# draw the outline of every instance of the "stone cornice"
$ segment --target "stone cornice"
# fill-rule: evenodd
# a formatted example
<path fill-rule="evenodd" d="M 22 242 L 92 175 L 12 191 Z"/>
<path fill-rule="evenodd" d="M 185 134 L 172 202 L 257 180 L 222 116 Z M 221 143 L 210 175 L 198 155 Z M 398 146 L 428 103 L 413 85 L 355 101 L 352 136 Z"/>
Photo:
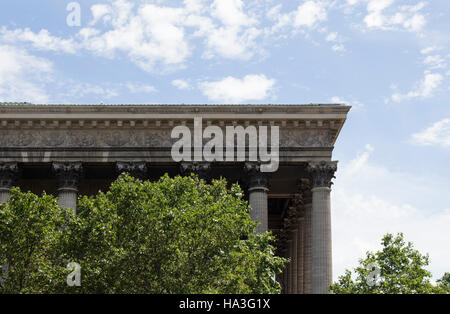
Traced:
<path fill-rule="evenodd" d="M 335 120 L 337 129 L 344 122 L 350 107 L 338 105 L 12 105 L 8 105 L 0 105 L 0 119 L 17 121 L 30 120 L 56 121 L 73 120 L 85 120 L 90 122 L 94 120 L 176 120 L 191 119 L 197 116 L 212 120 L 239 120 L 268 121 L 274 123 L 285 120 L 304 120 L 308 127 L 311 122 L 327 120 Z M 322 122 L 318 122 L 319 127 Z"/>
<path fill-rule="evenodd" d="M 66 113 L 83 112 L 151 112 L 171 112 L 180 113 L 180 108 L 184 112 L 196 113 L 200 111 L 207 112 L 282 112 L 321 113 L 329 112 L 330 113 L 348 113 L 351 107 L 338 104 L 311 104 L 307 105 L 297 104 L 245 104 L 235 105 L 225 104 L 221 105 L 213 104 L 153 104 L 145 105 L 123 104 L 102 105 L 86 104 L 73 104 L 69 105 L 61 104 L 55 104 L 43 105 L 0 103 L 0 113 L 11 111 L 20 112 L 62 112 Z"/>

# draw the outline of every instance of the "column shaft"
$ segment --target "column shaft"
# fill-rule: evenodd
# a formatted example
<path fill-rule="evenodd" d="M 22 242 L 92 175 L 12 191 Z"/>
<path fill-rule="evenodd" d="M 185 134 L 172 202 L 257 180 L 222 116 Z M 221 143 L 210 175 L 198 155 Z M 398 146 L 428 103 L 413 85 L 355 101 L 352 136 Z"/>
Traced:
<path fill-rule="evenodd" d="M 76 189 L 59 189 L 58 192 L 58 203 L 60 207 L 65 208 L 70 208 L 76 211 L 78 192 Z"/>
<path fill-rule="evenodd" d="M 312 221 L 312 293 L 328 293 L 328 289 L 332 282 L 332 267 L 331 244 L 331 222 L 330 199 L 330 188 L 324 187 L 321 187 L 312 189 L 313 198 Z"/>
<path fill-rule="evenodd" d="M 268 194 L 269 179 L 268 174 L 260 171 L 260 164 L 256 163 L 249 162 L 245 164 L 245 170 L 247 174 L 248 180 L 249 206 L 251 207 L 250 214 L 252 220 L 258 223 L 255 232 L 258 233 L 263 233 L 268 231 Z"/>
<path fill-rule="evenodd" d="M 311 180 L 312 204 L 312 293 L 327 294 L 332 281 L 331 224 L 331 208 L 330 204 L 331 180 L 335 177 L 334 174 L 337 169 L 337 161 L 332 162 L 323 161 L 319 162 L 311 162 L 308 166 Z"/>
<path fill-rule="evenodd" d="M 288 239 L 290 240 L 287 240 L 287 246 L 288 258 L 290 259 L 289 263 L 286 268 L 287 272 L 287 279 L 286 277 L 287 283 L 287 292 L 288 294 L 292 294 L 292 279 L 291 281 L 292 273 L 292 240 Z"/>
<path fill-rule="evenodd" d="M 303 274 L 303 290 L 306 295 L 312 293 L 311 286 L 312 262 L 312 243 L 311 239 L 312 227 L 311 220 L 312 204 L 305 204 L 304 227 L 303 233 L 304 243 L 303 247 L 304 251 L 303 254 L 304 258 L 303 260 L 304 266 L 303 264 L 304 269 Z"/>
<path fill-rule="evenodd" d="M 9 188 L 8 190 L 6 189 L 0 189 L 0 204 L 6 203 L 8 201 L 9 197 L 9 192 L 10 194 Z"/>
<path fill-rule="evenodd" d="M 304 243 L 303 230 L 303 221 L 299 221 L 298 223 L 297 236 L 297 286 L 297 292 L 298 294 L 302 294 L 304 293 L 303 284 L 303 275 L 304 277 L 303 271 L 304 273 L 303 267 L 304 263 L 303 248 Z"/>
<path fill-rule="evenodd" d="M 293 230 L 291 233 L 292 239 L 292 244 L 291 242 L 292 250 L 291 260 L 292 259 L 291 265 L 292 263 L 291 272 L 291 280 L 292 292 L 290 293 L 296 294 L 298 293 L 297 288 L 297 272 L 298 268 L 297 259 L 297 230 Z"/>
<path fill-rule="evenodd" d="M 251 208 L 250 215 L 252 220 L 259 223 L 256 229 L 256 233 L 263 233 L 268 231 L 268 203 L 267 190 L 262 188 L 254 188 L 249 190 L 249 203 Z"/>

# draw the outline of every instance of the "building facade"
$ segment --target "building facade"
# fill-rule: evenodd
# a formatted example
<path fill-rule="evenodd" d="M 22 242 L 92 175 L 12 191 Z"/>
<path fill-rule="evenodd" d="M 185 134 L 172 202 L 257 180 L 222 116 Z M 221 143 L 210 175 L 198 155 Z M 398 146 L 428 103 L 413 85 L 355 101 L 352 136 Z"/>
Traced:
<path fill-rule="evenodd" d="M 345 121 L 350 107 L 339 105 L 56 105 L 0 104 L 0 202 L 7 201 L 10 189 L 18 185 L 22 190 L 40 194 L 44 191 L 56 195 L 60 205 L 76 210 L 77 195 L 93 195 L 99 190 L 107 190 L 110 183 L 123 171 L 141 179 L 156 180 L 165 173 L 172 176 L 193 172 L 206 180 L 224 177 L 231 183 L 238 182 L 245 190 L 251 209 L 251 218 L 258 222 L 257 232 L 273 231 L 277 238 L 277 254 L 289 258 L 290 262 L 278 279 L 282 285 L 284 293 L 326 293 L 332 280 L 330 191 L 337 165 L 332 159 L 334 144 Z M 276 172 L 261 172 L 261 162 L 248 160 L 224 161 L 183 161 L 175 162 L 171 153 L 175 140 L 171 136 L 174 128 L 179 125 L 194 129 L 194 119 L 201 117 L 205 127 L 213 125 L 225 130 L 227 126 L 277 126 L 279 130 L 279 166 Z"/>

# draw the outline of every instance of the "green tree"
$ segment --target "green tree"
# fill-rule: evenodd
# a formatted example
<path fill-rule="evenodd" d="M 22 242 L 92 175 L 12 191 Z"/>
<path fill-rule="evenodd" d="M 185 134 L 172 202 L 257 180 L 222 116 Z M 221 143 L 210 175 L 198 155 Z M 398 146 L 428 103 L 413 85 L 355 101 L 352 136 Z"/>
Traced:
<path fill-rule="evenodd" d="M 352 271 L 346 270 L 344 275 L 340 276 L 337 282 L 331 285 L 330 292 L 338 294 L 417 294 L 446 293 L 439 285 L 435 286 L 430 282 L 431 273 L 424 268 L 429 264 L 429 259 L 428 255 L 423 255 L 417 250 L 415 250 L 411 242 L 405 243 L 404 234 L 400 233 L 395 236 L 390 233 L 384 236 L 381 242 L 383 247 L 381 251 L 366 253 L 366 258 L 359 261 L 359 266 Z"/>
<path fill-rule="evenodd" d="M 274 275 L 281 272 L 285 259 L 275 256 L 273 244 L 274 238 L 270 233 L 254 235 L 255 223 L 250 220 L 248 203 L 243 200 L 243 192 L 237 184 L 228 189 L 226 180 L 214 180 L 210 185 L 194 176 L 169 178 L 166 174 L 156 182 L 141 181 L 124 174 L 117 179 L 106 193 L 100 192 L 92 197 L 81 197 L 78 203 L 77 215 L 71 215 L 69 210 L 57 212 L 56 201 L 48 195 L 41 198 L 26 193 L 43 207 L 42 211 L 50 211 L 56 214 L 45 219 L 51 220 L 42 237 L 51 239 L 46 247 L 52 252 L 41 263 L 46 270 L 47 282 L 53 282 L 45 289 L 33 286 L 34 279 L 27 283 L 34 290 L 18 290 L 16 286 L 3 292 L 40 292 L 96 293 L 280 293 L 280 286 L 274 279 Z M 68 272 L 65 268 L 68 262 L 77 262 L 81 267 L 81 287 L 68 287 L 65 282 Z M 3 215 L 12 208 L 21 197 L 16 193 L 8 203 L 0 208 Z M 25 238 L 29 237 L 27 228 L 21 228 L 14 231 L 5 242 L 16 236 Z M 10 224 L 1 216 L 0 222 L 3 238 L 3 226 Z M 14 260 L 7 258 L 11 265 L 24 257 L 20 256 Z M 19 216 L 20 209 L 16 207 L 12 216 Z M 34 275 L 39 269 L 29 268 L 28 272 Z M 28 211 L 33 216 L 35 211 L 31 207 Z"/>
<path fill-rule="evenodd" d="M 0 261 L 1 279 L 0 292 L 5 293 L 47 293 L 56 292 L 65 284 L 66 272 L 63 260 L 69 256 L 64 252 L 62 244 L 64 240 L 65 234 L 63 230 L 65 225 L 73 218 L 70 210 L 61 210 L 52 196 L 46 195 L 39 197 L 31 193 L 23 193 L 15 187 L 11 192 L 9 201 L 5 204 L 0 205 Z"/>
<path fill-rule="evenodd" d="M 443 276 L 443 277 L 438 280 L 437 279 L 438 287 L 443 290 L 441 292 L 450 294 L 450 273 L 446 272 Z"/>

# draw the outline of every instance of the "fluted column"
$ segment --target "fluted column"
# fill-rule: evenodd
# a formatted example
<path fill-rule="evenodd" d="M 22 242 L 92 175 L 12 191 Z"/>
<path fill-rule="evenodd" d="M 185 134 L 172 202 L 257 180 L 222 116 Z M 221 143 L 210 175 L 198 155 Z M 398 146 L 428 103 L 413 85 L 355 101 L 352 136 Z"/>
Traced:
<path fill-rule="evenodd" d="M 331 181 L 337 168 L 337 162 L 320 162 L 309 164 L 308 169 L 310 173 L 312 186 L 312 217 L 311 215 L 312 228 L 312 293 L 319 294 L 326 294 L 332 282 L 332 254 L 331 231 L 331 207 L 330 203 Z"/>
<path fill-rule="evenodd" d="M 292 275 L 292 239 L 288 239 L 287 242 L 287 255 L 290 260 L 286 268 L 286 274 L 287 272 L 286 279 L 286 283 L 287 291 L 286 289 L 287 294 L 292 294 L 292 283 L 291 279 Z"/>
<path fill-rule="evenodd" d="M 248 178 L 248 183 L 249 203 L 251 208 L 250 215 L 252 220 L 259 223 L 256 229 L 256 233 L 263 233 L 268 231 L 268 202 L 269 180 L 268 174 L 260 171 L 260 165 L 257 163 L 252 163 L 248 162 L 250 163 L 245 163 L 245 170 L 247 174 Z"/>
<path fill-rule="evenodd" d="M 292 264 L 291 271 L 291 279 L 290 277 L 291 285 L 291 293 L 296 294 L 298 293 L 297 282 L 298 271 L 297 250 L 298 246 L 297 237 L 297 230 L 292 230 L 294 231 L 291 231 L 292 242 L 291 244 L 292 248 L 291 253 L 291 266 Z"/>
<path fill-rule="evenodd" d="M 0 163 L 0 204 L 8 201 L 11 188 L 13 187 L 15 183 L 19 176 L 19 168 L 17 163 L 11 162 L 5 163 Z"/>
<path fill-rule="evenodd" d="M 192 161 L 194 162 L 182 162 L 180 165 L 180 170 L 182 175 L 187 176 L 191 174 L 189 173 L 193 173 L 197 175 L 199 179 L 202 179 L 206 181 L 209 181 L 211 177 L 211 163 L 209 162 L 198 162 Z"/>
<path fill-rule="evenodd" d="M 62 163 L 56 162 L 52 164 L 53 171 L 56 176 L 58 180 L 58 203 L 61 208 L 71 208 L 76 214 L 77 197 L 78 193 L 79 181 L 83 170 L 81 162 L 70 162 Z"/>
<path fill-rule="evenodd" d="M 282 283 L 283 289 L 282 293 L 284 294 L 288 294 L 288 279 L 287 281 L 288 275 L 288 266 L 286 266 L 283 271 L 282 276 Z M 286 254 L 284 257 L 288 258 L 287 253 Z"/>
<path fill-rule="evenodd" d="M 303 269 L 303 294 L 311 294 L 312 292 L 311 286 L 312 266 L 312 226 L 311 222 L 312 204 L 310 203 L 305 205 L 304 219 L 303 228 L 303 236 L 304 240 L 303 255 L 303 264 L 304 262 Z"/>
<path fill-rule="evenodd" d="M 297 279 L 296 277 L 297 283 L 297 292 L 298 294 L 302 294 L 304 293 L 303 284 L 303 267 L 304 263 L 303 250 L 304 245 L 303 240 L 304 242 L 303 231 L 303 222 L 301 219 L 298 223 L 296 235 L 297 237 Z"/>
<path fill-rule="evenodd" d="M 133 177 L 142 180 L 146 180 L 148 176 L 148 168 L 146 163 L 144 162 L 120 162 L 120 161 L 116 163 L 116 171 L 119 175 L 120 174 L 125 172 L 129 174 Z"/>

